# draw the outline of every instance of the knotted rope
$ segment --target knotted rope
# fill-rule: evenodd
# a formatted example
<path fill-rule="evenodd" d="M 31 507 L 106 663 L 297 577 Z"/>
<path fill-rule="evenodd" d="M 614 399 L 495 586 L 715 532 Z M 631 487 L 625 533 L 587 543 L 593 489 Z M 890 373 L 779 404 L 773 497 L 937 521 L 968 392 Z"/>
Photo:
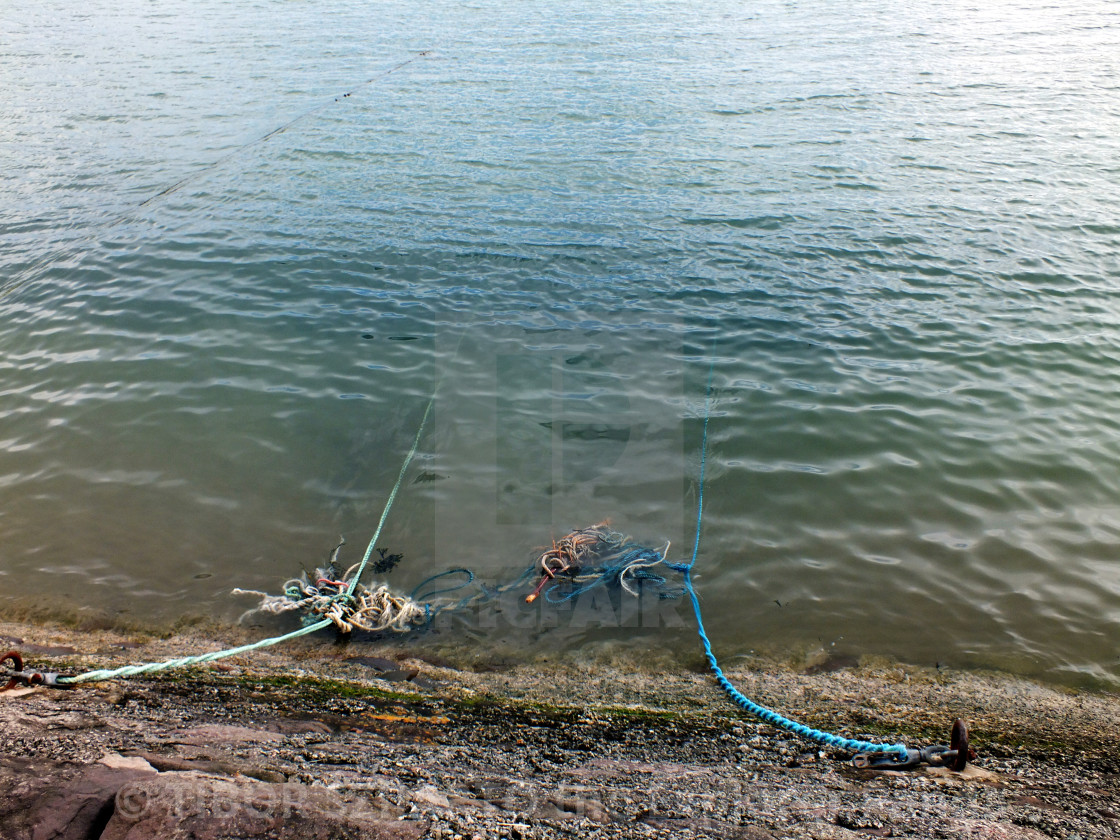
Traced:
<path fill-rule="evenodd" d="M 394 591 L 386 584 L 354 585 L 355 574 L 360 574 L 363 564 L 357 564 L 343 573 L 338 572 L 338 556 L 344 540 L 332 552 L 329 564 L 285 583 L 283 595 L 240 589 L 233 590 L 234 595 L 255 595 L 262 601 L 241 617 L 243 621 L 254 612 L 277 614 L 298 611 L 305 626 L 328 620 L 341 632 L 362 631 L 404 633 L 424 627 L 439 613 L 454 612 L 489 601 L 519 586 L 538 573 L 541 581 L 525 601 L 530 604 L 544 591 L 548 603 L 563 604 L 600 585 L 616 586 L 638 598 L 644 583 L 657 588 L 661 598 L 679 597 L 684 590 L 664 590 L 667 578 L 652 571 L 659 565 L 672 568 L 665 557 L 669 544 L 658 550 L 635 544 L 630 537 L 613 530 L 604 523 L 571 532 L 540 554 L 526 570 L 507 584 L 485 588 L 456 600 L 436 600 L 435 596 L 460 590 L 474 582 L 475 574 L 464 568 L 450 569 L 427 578 L 407 596 Z M 437 579 L 460 574 L 467 576 L 463 582 L 441 589 L 421 592 Z M 375 572 L 387 571 L 384 561 L 393 566 L 400 556 L 382 554 L 382 563 L 374 565 Z"/>
<path fill-rule="evenodd" d="M 429 621 L 430 611 L 411 597 L 394 593 L 385 583 L 367 587 L 356 580 L 365 562 L 356 564 L 341 575 L 336 564 L 345 540 L 341 540 L 331 554 L 328 566 L 317 568 L 312 576 L 306 572 L 299 578 L 288 580 L 284 585 L 284 595 L 274 595 L 254 590 L 234 589 L 231 594 L 260 596 L 262 602 L 242 616 L 242 621 L 253 612 L 281 614 L 293 611 L 302 611 L 301 622 L 305 626 L 329 619 L 341 633 L 350 633 L 356 629 L 372 632 L 405 633 Z M 388 571 L 400 559 L 400 555 L 386 555 L 383 551 L 381 561 L 373 567 L 378 572 Z"/>

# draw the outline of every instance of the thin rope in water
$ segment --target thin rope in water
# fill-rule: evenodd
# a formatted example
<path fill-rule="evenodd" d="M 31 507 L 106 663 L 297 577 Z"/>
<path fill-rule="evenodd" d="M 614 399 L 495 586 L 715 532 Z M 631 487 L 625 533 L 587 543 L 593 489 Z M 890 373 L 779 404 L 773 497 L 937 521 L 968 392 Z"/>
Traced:
<path fill-rule="evenodd" d="M 90 223 L 85 232 L 74 239 L 52 248 L 13 276 L 4 278 L 0 285 L 0 299 L 10 296 L 23 287 L 39 280 L 62 258 L 82 251 L 89 243 L 99 243 L 104 235 L 125 223 L 139 220 L 139 211 L 174 193 L 252 147 L 283 133 L 302 120 L 352 96 L 359 91 L 415 62 L 433 55 L 433 50 L 423 50 L 355 85 L 347 91 L 334 95 L 330 99 L 303 111 L 287 122 L 263 135 L 239 146 L 194 171 L 172 184 L 136 203 L 129 202 L 118 210 L 100 213 L 97 220 Z M 77 270 L 71 269 L 66 276 Z"/>
<path fill-rule="evenodd" d="M 351 579 L 346 591 L 347 596 L 353 595 L 371 556 L 387 519 L 391 507 L 399 491 L 408 468 L 418 449 L 423 432 L 433 407 L 435 394 L 435 389 L 431 399 L 429 399 L 410 450 L 403 462 L 396 481 L 390 493 L 377 526 L 356 572 Z"/>
<path fill-rule="evenodd" d="M 137 665 L 125 666 L 115 669 L 94 670 L 73 676 L 58 677 L 58 684 L 73 684 L 146 674 L 211 662 L 220 659 L 253 651 L 306 635 L 336 623 L 334 618 L 328 617 L 283 635 L 268 638 L 234 648 L 199 655 Z M 401 486 L 408 468 L 416 454 L 439 387 L 438 381 L 429 399 L 411 447 L 403 462 L 396 481 L 385 504 L 376 530 L 358 570 L 344 594 L 337 596 L 341 599 L 351 597 L 378 539 Z"/>
<path fill-rule="evenodd" d="M 324 102 L 301 113 L 284 124 L 255 139 L 236 148 L 141 202 L 136 206 L 141 207 L 148 206 L 159 199 L 172 194 L 199 177 L 252 147 L 260 144 L 286 131 L 305 118 L 319 112 L 334 103 L 350 97 L 360 90 L 414 62 L 431 54 L 431 50 L 425 50 L 377 74 L 347 91 L 339 94 L 328 102 Z"/>
<path fill-rule="evenodd" d="M 719 665 L 704 627 L 698 595 L 692 580 L 692 571 L 697 561 L 701 535 L 704 491 L 714 363 L 714 357 L 709 368 L 703 427 L 699 479 L 695 541 L 691 559 L 686 563 L 674 564 L 670 566 L 683 574 L 685 588 L 689 596 L 697 622 L 698 633 L 709 665 L 719 685 L 734 703 L 765 722 L 809 740 L 834 748 L 848 751 L 868 753 L 895 753 L 904 758 L 908 755 L 908 748 L 903 743 L 891 744 L 874 743 L 843 737 L 799 723 L 753 701 L 741 693 L 725 675 Z"/>

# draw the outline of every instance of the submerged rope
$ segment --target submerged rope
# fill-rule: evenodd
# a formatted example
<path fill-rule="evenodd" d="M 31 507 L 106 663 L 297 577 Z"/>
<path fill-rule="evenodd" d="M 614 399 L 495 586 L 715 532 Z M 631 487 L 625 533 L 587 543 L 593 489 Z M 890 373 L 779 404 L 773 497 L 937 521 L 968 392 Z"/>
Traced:
<path fill-rule="evenodd" d="M 261 144 L 288 130 L 301 121 L 336 103 L 349 98 L 361 90 L 415 62 L 433 55 L 433 50 L 423 50 L 381 71 L 322 102 L 298 114 L 280 126 L 227 152 L 211 162 L 200 165 L 197 169 L 141 201 L 127 205 L 113 212 L 100 212 L 98 220 L 90 222 L 85 233 L 74 240 L 56 246 L 11 277 L 6 277 L 0 285 L 0 298 L 10 295 L 17 289 L 42 278 L 47 271 L 61 259 L 76 252 L 80 253 L 85 246 L 90 245 L 89 250 L 96 250 L 90 243 L 100 243 L 103 235 L 127 222 L 137 221 L 141 208 L 146 208 L 173 194 L 254 146 Z"/>
<path fill-rule="evenodd" d="M 435 601 L 436 596 L 459 591 L 475 582 L 474 573 L 465 568 L 454 568 L 429 576 L 408 595 L 399 594 L 383 583 L 369 589 L 357 582 L 369 554 L 343 574 L 338 571 L 337 560 L 343 541 L 333 550 L 328 566 L 286 582 L 282 596 L 251 590 L 236 590 L 232 593 L 260 596 L 262 602 L 250 612 L 277 614 L 299 611 L 304 625 L 328 618 L 343 634 L 358 629 L 373 632 L 405 633 L 431 625 L 436 616 L 483 604 L 524 585 L 535 573 L 541 575 L 537 588 L 524 600 L 531 604 L 543 591 L 547 602 L 561 605 L 603 584 L 617 587 L 637 598 L 644 583 L 660 589 L 659 598 L 681 597 L 683 591 L 665 590 L 666 577 L 650 571 L 659 565 L 672 566 L 665 560 L 668 544 L 660 551 L 633 543 L 630 538 L 602 524 L 573 531 L 547 549 L 517 577 L 499 586 L 486 586 L 457 600 Z M 440 588 L 428 588 L 445 577 L 463 575 L 465 580 Z"/>
<path fill-rule="evenodd" d="M 720 686 L 735 704 L 767 723 L 817 743 L 842 750 L 866 753 L 894 753 L 905 759 L 909 749 L 903 743 L 891 744 L 873 743 L 844 737 L 807 726 L 759 704 L 742 694 L 725 675 L 719 665 L 704 627 L 698 595 L 692 579 L 692 571 L 697 561 L 701 534 L 704 488 L 711 407 L 712 377 L 714 372 L 714 358 L 709 371 L 704 418 L 700 462 L 695 539 L 691 559 L 686 563 L 668 565 L 683 574 L 685 590 L 688 594 L 696 618 L 698 633 L 710 668 Z"/>
<path fill-rule="evenodd" d="M 659 550 L 633 544 L 629 537 L 610 529 L 606 522 L 571 532 L 540 555 L 534 565 L 541 577 L 537 587 L 525 600 L 531 604 L 543 591 L 548 602 L 558 604 L 566 603 L 603 584 L 616 585 L 634 597 L 640 597 L 639 587 L 646 581 L 659 588 L 665 586 L 666 578 L 650 570 L 661 564 L 665 564 L 669 543 Z M 680 597 L 682 592 L 663 591 L 658 594 L 663 598 Z M 551 580 L 557 583 L 545 589 Z"/>
<path fill-rule="evenodd" d="M 95 670 L 72 676 L 59 677 L 57 683 L 65 685 L 159 672 L 170 669 L 205 663 L 271 646 L 331 626 L 370 629 L 395 629 L 415 622 L 417 617 L 412 605 L 402 601 L 384 586 L 371 591 L 359 586 L 360 577 L 366 566 L 411 462 L 416 454 L 438 390 L 438 382 L 429 399 L 411 447 L 403 462 L 396 481 L 386 501 L 375 533 L 355 574 L 346 576 L 335 592 L 327 597 L 320 613 L 322 617 L 288 633 L 222 651 L 106 670 Z M 342 543 L 332 553 L 332 567 Z M 269 611 L 284 612 L 274 603 Z"/>
<path fill-rule="evenodd" d="M 377 74 L 347 91 L 339 94 L 330 101 L 324 102 L 304 111 L 280 126 L 259 137 L 231 150 L 222 156 L 139 203 L 138 207 L 148 206 L 159 199 L 172 194 L 203 175 L 250 148 L 265 142 L 289 129 L 294 125 L 307 117 L 319 112 L 335 102 L 348 98 L 360 90 L 418 60 L 431 54 L 431 50 L 425 50 Z"/>
<path fill-rule="evenodd" d="M 411 448 L 402 465 L 396 481 L 390 493 L 375 531 L 369 542 L 364 555 L 358 566 L 357 572 L 352 577 L 346 590 L 346 595 L 353 595 L 368 562 L 387 519 L 390 508 L 398 493 L 408 468 L 418 449 L 423 431 L 430 415 L 434 402 L 435 391 L 428 402 L 423 415 Z"/>

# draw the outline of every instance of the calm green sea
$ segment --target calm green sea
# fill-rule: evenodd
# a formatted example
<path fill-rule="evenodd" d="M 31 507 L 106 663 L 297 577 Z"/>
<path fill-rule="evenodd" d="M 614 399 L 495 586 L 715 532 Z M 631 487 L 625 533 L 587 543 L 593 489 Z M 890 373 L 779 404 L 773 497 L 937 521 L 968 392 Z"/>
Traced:
<path fill-rule="evenodd" d="M 708 372 L 712 373 L 703 535 L 696 572 L 709 631 L 721 655 L 878 655 L 952 667 L 993 666 L 1070 684 L 1120 685 L 1120 8 L 1107 0 L 643 2 L 477 2 L 6 0 L 0 8 L 0 602 L 34 603 L 167 624 L 187 614 L 233 622 L 253 601 L 229 596 L 233 587 L 275 591 L 347 536 L 343 559 L 360 558 L 433 393 L 434 412 L 379 543 L 406 556 L 388 581 L 405 592 L 431 573 L 466 565 L 488 586 L 513 579 L 553 537 L 603 520 L 680 560 L 692 553 Z M 525 610 L 518 592 L 454 630 L 479 648 L 513 645 L 528 655 L 630 647 L 695 657 L 694 623 L 683 601 L 618 600 Z"/>

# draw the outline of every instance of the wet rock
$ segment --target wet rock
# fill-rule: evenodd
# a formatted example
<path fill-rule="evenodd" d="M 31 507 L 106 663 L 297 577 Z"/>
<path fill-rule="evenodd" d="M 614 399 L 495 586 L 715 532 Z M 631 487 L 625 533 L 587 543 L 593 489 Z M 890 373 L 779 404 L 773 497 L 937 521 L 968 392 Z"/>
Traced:
<path fill-rule="evenodd" d="M 398 669 L 399 665 L 396 661 L 380 657 L 366 656 L 347 657 L 344 662 L 372 668 L 378 671 L 393 671 Z"/>
<path fill-rule="evenodd" d="M 386 671 L 378 674 L 378 678 L 391 682 L 402 682 L 409 681 L 418 676 L 418 671 L 413 669 L 396 669 L 398 670 Z"/>
<path fill-rule="evenodd" d="M 270 840 L 332 840 L 343 837 L 358 840 L 415 840 L 426 833 L 427 823 L 400 821 L 377 811 L 363 800 L 349 801 L 331 790 L 299 784 L 270 784 L 242 778 L 226 779 L 191 772 L 165 774 L 128 783 L 117 792 L 114 810 L 99 840 L 224 840 L 231 837 L 266 837 Z"/>
<path fill-rule="evenodd" d="M 884 820 L 881 814 L 866 811 L 861 808 L 837 813 L 835 819 L 836 825 L 852 830 L 870 832 L 877 832 L 884 829 Z"/>
<path fill-rule="evenodd" d="M 719 837 L 728 840 L 776 840 L 775 835 L 757 826 L 740 826 L 718 820 L 659 815 L 648 811 L 639 814 L 636 821 L 667 833 L 671 837 L 695 836 L 704 837 Z"/>
<path fill-rule="evenodd" d="M 423 787 L 412 793 L 412 800 L 418 805 L 422 807 L 435 807 L 443 809 L 447 809 L 451 806 L 448 797 L 433 786 L 429 785 Z"/>
<path fill-rule="evenodd" d="M 157 771 L 144 757 L 134 755 L 126 756 L 115 753 L 107 753 L 97 762 L 113 769 L 134 770 L 153 773 Z"/>
<path fill-rule="evenodd" d="M 400 682 L 411 681 L 418 677 L 419 671 L 414 668 L 402 668 L 398 662 L 380 657 L 362 656 L 348 657 L 345 662 L 375 669 L 377 678 L 392 682 Z"/>
<path fill-rule="evenodd" d="M 1062 811 L 1063 807 L 1031 795 L 1022 795 L 1010 798 L 1009 803 L 1017 805 L 1024 805 L 1042 809 L 1057 811 Z"/>
<path fill-rule="evenodd" d="M 952 820 L 947 827 L 947 834 L 955 840 L 1002 840 L 1047 840 L 1048 835 L 1030 827 L 1008 823 L 976 819 L 976 820 Z"/>
<path fill-rule="evenodd" d="M 0 837 L 27 838 L 34 840 L 86 840 L 97 837 L 111 814 L 115 797 L 119 790 L 130 781 L 155 775 L 155 770 L 132 767 L 111 766 L 114 761 L 81 766 L 57 762 L 16 758 L 0 760 Z"/>
<path fill-rule="evenodd" d="M 287 781 L 287 776 L 280 771 L 257 764 L 228 760 L 190 759 L 179 756 L 144 752 L 135 755 L 137 759 L 160 771 L 172 771 L 176 772 L 189 771 L 229 776 L 241 775 L 262 781 L 281 783 Z"/>
<path fill-rule="evenodd" d="M 106 726 L 105 722 L 101 717 L 76 711 L 65 710 L 48 711 L 37 714 L 22 715 L 17 722 L 25 725 L 45 730 L 72 730 L 97 729 Z"/>
<path fill-rule="evenodd" d="M 20 652 L 24 657 L 31 656 L 55 656 L 75 654 L 79 652 L 76 648 L 64 645 L 42 645 L 30 643 L 21 643 Z"/>
<path fill-rule="evenodd" d="M 540 816 L 544 818 L 568 818 L 579 817 L 602 823 L 612 822 L 615 818 L 602 803 L 593 799 L 570 797 L 550 796 L 540 808 Z"/>
<path fill-rule="evenodd" d="M 769 832 L 761 828 L 754 826 L 741 826 L 734 832 L 730 836 L 739 840 L 775 840 L 775 836 Z"/>
<path fill-rule="evenodd" d="M 287 735 L 301 735 L 305 734 L 331 736 L 337 731 L 325 722 L 317 719 L 280 719 L 266 725 L 265 730 L 272 732 L 276 732 Z"/>
<path fill-rule="evenodd" d="M 962 786 L 971 782 L 980 781 L 991 783 L 997 783 L 1000 779 L 999 774 L 993 772 L 969 763 L 962 771 L 954 771 L 948 768 L 940 767 L 930 767 L 924 768 L 924 774 L 934 780 L 937 784 L 955 786 Z"/>
<path fill-rule="evenodd" d="M 813 840 L 863 840 L 867 837 L 864 833 L 833 824 L 822 824 L 808 827 L 808 836 Z"/>
<path fill-rule="evenodd" d="M 214 724 L 195 727 L 172 733 L 167 740 L 171 743 L 199 746 L 213 746 L 225 744 L 265 743 L 275 743 L 284 741 L 284 735 L 278 732 L 239 726 Z"/>
<path fill-rule="evenodd" d="M 859 657 L 855 655 L 842 653 L 832 653 L 824 659 L 808 666 L 803 672 L 807 675 L 817 675 L 834 673 L 842 670 L 855 668 L 859 666 Z"/>

